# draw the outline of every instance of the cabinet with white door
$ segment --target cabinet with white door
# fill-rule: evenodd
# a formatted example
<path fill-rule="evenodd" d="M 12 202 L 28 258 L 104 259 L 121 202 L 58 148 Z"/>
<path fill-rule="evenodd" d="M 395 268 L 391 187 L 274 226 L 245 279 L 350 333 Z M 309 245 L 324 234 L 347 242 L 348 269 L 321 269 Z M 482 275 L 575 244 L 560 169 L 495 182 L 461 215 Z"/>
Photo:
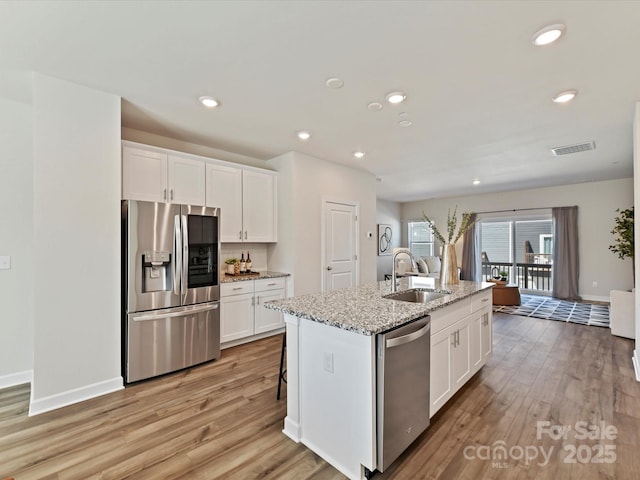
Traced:
<path fill-rule="evenodd" d="M 430 416 L 434 415 L 486 362 L 491 353 L 492 338 L 491 311 L 491 290 L 478 294 L 450 306 L 431 313 L 431 326 L 432 330 L 431 343 Z"/>
<path fill-rule="evenodd" d="M 181 155 L 158 148 L 149 147 L 129 142 L 123 142 L 122 153 L 122 198 L 126 199 L 146 201 L 175 203 L 195 205 L 205 205 L 205 161 L 186 154 Z"/>
<path fill-rule="evenodd" d="M 206 167 L 207 188 L 206 193 L 206 202 L 208 207 L 219 207 L 221 211 L 220 229 L 222 242 L 232 242 L 236 243 L 249 242 L 257 243 L 277 241 L 277 172 L 261 171 L 247 167 L 240 168 L 221 164 L 209 163 Z"/>
<path fill-rule="evenodd" d="M 284 322 L 282 313 L 264 308 L 264 303 L 268 301 L 285 298 L 285 278 L 281 278 L 249 280 L 222 284 L 220 304 L 221 312 L 221 343 L 223 348 L 235 345 L 273 334 L 283 330 Z"/>

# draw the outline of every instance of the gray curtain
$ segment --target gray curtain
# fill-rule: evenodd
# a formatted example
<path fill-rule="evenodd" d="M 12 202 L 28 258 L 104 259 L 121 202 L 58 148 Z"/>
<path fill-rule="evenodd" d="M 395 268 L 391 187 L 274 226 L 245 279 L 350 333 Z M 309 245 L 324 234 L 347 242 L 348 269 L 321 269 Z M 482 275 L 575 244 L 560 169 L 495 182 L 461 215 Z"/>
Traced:
<path fill-rule="evenodd" d="M 553 239 L 554 245 L 553 250 L 552 287 L 552 296 L 559 299 L 574 300 L 581 300 L 578 293 L 579 271 L 578 219 L 578 206 L 552 208 L 553 228 Z"/>
<path fill-rule="evenodd" d="M 462 261 L 461 270 L 461 280 L 481 281 L 480 241 L 479 229 L 477 223 L 474 223 L 472 227 L 467 230 L 464 234 L 463 241 Z M 470 216 L 470 221 L 475 222 L 477 218 L 477 214 L 473 213 Z"/>

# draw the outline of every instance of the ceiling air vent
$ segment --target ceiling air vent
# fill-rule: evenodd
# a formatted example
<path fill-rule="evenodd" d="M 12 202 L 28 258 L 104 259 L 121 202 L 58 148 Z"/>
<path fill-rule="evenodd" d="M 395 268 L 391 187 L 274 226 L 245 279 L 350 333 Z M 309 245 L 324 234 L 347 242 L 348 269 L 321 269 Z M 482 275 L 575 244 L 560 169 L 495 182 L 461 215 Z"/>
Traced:
<path fill-rule="evenodd" d="M 552 153 L 556 156 L 571 154 L 595 149 L 595 141 L 590 142 L 566 146 L 556 147 L 551 149 Z"/>

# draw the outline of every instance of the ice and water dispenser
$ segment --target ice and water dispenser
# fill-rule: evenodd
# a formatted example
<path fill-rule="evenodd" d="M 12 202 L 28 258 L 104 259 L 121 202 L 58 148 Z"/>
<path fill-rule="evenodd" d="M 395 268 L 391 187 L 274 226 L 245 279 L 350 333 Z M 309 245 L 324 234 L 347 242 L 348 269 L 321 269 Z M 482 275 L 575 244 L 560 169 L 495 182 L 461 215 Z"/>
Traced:
<path fill-rule="evenodd" d="M 171 259 L 171 253 L 166 251 L 148 251 L 143 253 L 143 273 L 142 292 L 145 293 L 161 291 L 168 291 L 172 289 L 170 269 Z"/>

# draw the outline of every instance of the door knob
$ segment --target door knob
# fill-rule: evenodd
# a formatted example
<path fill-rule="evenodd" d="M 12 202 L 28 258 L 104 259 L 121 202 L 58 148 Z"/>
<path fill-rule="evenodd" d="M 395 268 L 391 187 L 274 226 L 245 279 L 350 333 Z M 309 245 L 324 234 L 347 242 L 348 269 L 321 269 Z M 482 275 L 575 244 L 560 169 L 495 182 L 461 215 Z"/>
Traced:
<path fill-rule="evenodd" d="M 332 266 L 327 266 L 327 270 L 329 271 L 332 270 Z"/>

